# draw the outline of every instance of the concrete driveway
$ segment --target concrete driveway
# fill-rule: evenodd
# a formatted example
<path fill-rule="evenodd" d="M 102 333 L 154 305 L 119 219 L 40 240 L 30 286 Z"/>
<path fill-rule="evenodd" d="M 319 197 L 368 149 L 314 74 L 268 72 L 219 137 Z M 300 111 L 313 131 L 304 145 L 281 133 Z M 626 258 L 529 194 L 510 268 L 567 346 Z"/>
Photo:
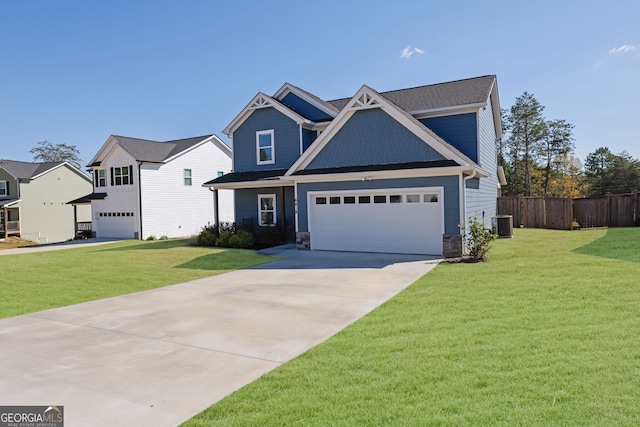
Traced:
<path fill-rule="evenodd" d="M 329 252 L 306 252 L 289 249 L 277 249 L 271 252 L 284 258 L 266 265 L 158 289 L 0 320 L 0 405 L 64 405 L 66 426 L 169 426 L 181 423 L 227 395 L 330 337 L 395 295 L 435 266 L 438 260 L 416 256 Z"/>

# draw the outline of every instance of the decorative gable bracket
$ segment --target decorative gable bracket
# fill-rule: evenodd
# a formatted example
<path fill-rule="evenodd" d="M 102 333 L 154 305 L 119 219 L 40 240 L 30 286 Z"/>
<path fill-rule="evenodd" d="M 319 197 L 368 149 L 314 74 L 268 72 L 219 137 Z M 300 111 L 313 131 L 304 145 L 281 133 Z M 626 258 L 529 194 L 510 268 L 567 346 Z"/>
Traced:
<path fill-rule="evenodd" d="M 361 110 L 366 109 L 377 108 L 381 107 L 380 103 L 369 93 L 365 91 L 356 99 L 352 103 L 349 110 Z"/>
<path fill-rule="evenodd" d="M 251 109 L 258 109 L 262 108 L 273 107 L 274 103 L 272 99 L 262 94 L 258 94 L 250 104 L 249 107 Z"/>

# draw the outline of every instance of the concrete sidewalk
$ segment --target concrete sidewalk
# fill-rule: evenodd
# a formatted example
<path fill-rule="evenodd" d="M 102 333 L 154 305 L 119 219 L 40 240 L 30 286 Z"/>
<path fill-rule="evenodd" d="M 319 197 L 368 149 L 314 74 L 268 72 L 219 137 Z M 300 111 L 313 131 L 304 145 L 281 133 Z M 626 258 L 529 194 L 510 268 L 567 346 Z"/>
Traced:
<path fill-rule="evenodd" d="M 63 405 L 65 410 L 66 426 L 171 426 L 183 422 L 225 396 L 330 337 L 392 297 L 434 267 L 438 261 L 424 257 L 396 255 L 329 252 L 305 252 L 279 248 L 271 251 L 284 259 L 262 266 L 148 291 L 0 320 L 0 405 Z"/>
<path fill-rule="evenodd" d="M 80 247 L 95 246 L 121 241 L 123 239 L 97 238 L 89 238 L 91 239 L 74 240 L 63 242 L 20 247 L 17 248 L 5 249 L 0 250 L 0 256 L 5 255 L 10 255 L 59 250 L 76 248 Z"/>

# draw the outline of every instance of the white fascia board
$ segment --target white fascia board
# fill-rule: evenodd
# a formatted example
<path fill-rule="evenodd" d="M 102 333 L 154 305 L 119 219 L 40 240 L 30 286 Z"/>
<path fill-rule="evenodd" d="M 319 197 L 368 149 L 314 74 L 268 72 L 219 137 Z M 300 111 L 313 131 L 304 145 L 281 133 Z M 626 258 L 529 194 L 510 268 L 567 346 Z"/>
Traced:
<path fill-rule="evenodd" d="M 325 130 L 307 150 L 291 167 L 284 176 L 288 176 L 307 166 L 351 117 L 355 111 L 365 109 L 380 108 L 419 138 L 447 159 L 452 160 L 464 165 L 476 165 L 472 160 L 438 136 L 412 116 L 389 101 L 374 90 L 364 84 Z M 369 99 L 367 106 L 361 104 L 360 98 Z"/>
<path fill-rule="evenodd" d="M 8 203 L 3 205 L 5 208 L 10 207 L 20 202 L 21 202 L 21 198 L 20 198 Z M 0 202 L 1 204 L 1 200 Z"/>
<path fill-rule="evenodd" d="M 329 115 L 329 116 L 334 117 L 339 113 L 339 110 L 330 104 L 320 100 L 311 94 L 289 83 L 285 83 L 274 95 L 273 97 L 281 101 L 288 93 L 292 93 L 317 108 Z"/>
<path fill-rule="evenodd" d="M 377 171 L 365 171 L 340 173 L 309 175 L 296 175 L 288 177 L 294 180 L 296 184 L 300 183 L 315 182 L 355 181 L 361 181 L 391 179 L 406 178 L 428 177 L 451 176 L 457 176 L 461 174 L 471 174 L 475 168 L 464 166 L 428 168 L 405 169 Z"/>
<path fill-rule="evenodd" d="M 231 156 L 232 152 L 231 148 L 222 142 L 215 134 L 211 136 L 206 138 L 197 144 L 194 145 L 185 150 L 178 153 L 171 157 L 166 159 L 162 162 L 156 162 L 158 163 L 165 164 L 180 157 L 185 154 L 191 151 L 200 147 L 209 142 L 212 142 L 228 155 Z M 151 163 L 150 161 L 145 163 Z"/>
<path fill-rule="evenodd" d="M 64 162 L 58 165 L 52 167 L 44 171 L 37 175 L 31 177 L 30 180 L 33 180 L 38 178 L 48 173 L 61 167 L 65 167 L 65 166 L 71 169 L 71 170 L 85 179 L 89 182 L 93 182 L 93 180 L 86 174 L 68 162 Z"/>
<path fill-rule="evenodd" d="M 314 122 L 304 118 L 271 97 L 261 92 L 260 91 L 232 121 L 223 131 L 224 134 L 230 136 L 255 110 L 265 108 L 274 108 L 298 124 L 306 123 L 313 126 Z"/>
<path fill-rule="evenodd" d="M 117 144 L 117 141 L 112 134 L 109 137 L 101 147 L 93 158 L 89 162 L 87 167 L 92 168 L 92 166 L 89 166 L 99 161 L 104 160 L 111 151 L 114 144 Z"/>
<path fill-rule="evenodd" d="M 501 111 L 498 92 L 497 83 L 497 79 L 494 79 L 493 85 L 490 94 L 490 100 L 492 104 L 495 132 L 496 130 L 496 138 L 502 138 L 502 124 Z"/>
<path fill-rule="evenodd" d="M 461 106 L 457 106 L 433 109 L 425 110 L 413 111 L 408 112 L 417 119 L 436 117 L 447 116 L 459 114 L 471 113 L 476 112 L 488 104 L 484 101 L 483 103 L 471 104 Z"/>
<path fill-rule="evenodd" d="M 277 179 L 265 180 L 253 181 L 249 181 L 234 183 L 206 184 L 202 184 L 203 188 L 204 187 L 215 189 L 233 189 L 256 188 L 280 187 L 293 185 L 293 181 L 289 179 L 283 179 L 279 178 Z"/>

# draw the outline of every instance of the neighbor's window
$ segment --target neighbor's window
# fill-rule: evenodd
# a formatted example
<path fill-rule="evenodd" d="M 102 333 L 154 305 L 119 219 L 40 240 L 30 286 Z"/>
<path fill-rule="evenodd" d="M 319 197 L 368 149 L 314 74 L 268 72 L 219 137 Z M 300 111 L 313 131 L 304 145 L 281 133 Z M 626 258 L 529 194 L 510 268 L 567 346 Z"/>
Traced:
<path fill-rule="evenodd" d="M 7 196 L 8 194 L 8 181 L 0 181 L 0 196 Z"/>
<path fill-rule="evenodd" d="M 122 185 L 128 185 L 133 183 L 131 176 L 131 171 L 132 167 L 124 166 L 122 167 L 117 167 L 111 168 L 112 172 L 112 184 L 117 186 Z"/>
<path fill-rule="evenodd" d="M 272 164 L 275 162 L 274 157 L 274 130 L 268 130 L 266 131 L 260 131 L 256 132 L 257 163 L 260 164 Z"/>
<path fill-rule="evenodd" d="M 105 187 L 106 185 L 106 171 L 103 169 L 97 169 L 94 171 L 95 175 L 95 186 L 98 187 Z"/>
<path fill-rule="evenodd" d="M 187 186 L 191 186 L 192 184 L 192 170 L 190 169 L 184 169 L 183 175 L 184 181 L 184 185 Z"/>
<path fill-rule="evenodd" d="M 259 211 L 259 226 L 271 226 L 275 225 L 276 221 L 276 199 L 274 194 L 270 194 L 266 195 L 258 195 Z"/>
<path fill-rule="evenodd" d="M 217 177 L 220 177 L 224 175 L 224 172 L 222 171 L 217 171 Z"/>

